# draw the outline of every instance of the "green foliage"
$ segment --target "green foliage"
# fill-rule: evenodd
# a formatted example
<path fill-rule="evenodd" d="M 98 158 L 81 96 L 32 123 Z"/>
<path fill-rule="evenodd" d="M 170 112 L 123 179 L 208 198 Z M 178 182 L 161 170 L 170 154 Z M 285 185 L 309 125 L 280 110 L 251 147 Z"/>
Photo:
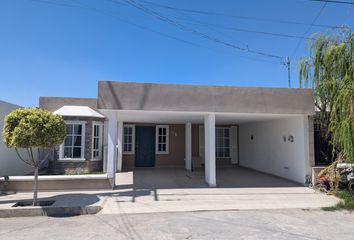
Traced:
<path fill-rule="evenodd" d="M 62 117 L 58 115 L 55 115 L 50 112 L 37 108 L 25 108 L 21 109 L 17 109 L 8 114 L 5 118 L 5 122 L 2 133 L 4 142 L 7 147 L 18 148 L 50 148 L 63 142 L 66 135 L 66 126 Z"/>
<path fill-rule="evenodd" d="M 323 210 L 328 211 L 334 211 L 344 209 L 352 211 L 354 210 L 354 199 L 349 191 L 345 190 L 341 190 L 343 191 L 339 191 L 335 192 L 335 195 L 342 200 L 334 206 L 330 207 L 324 207 Z"/>
<path fill-rule="evenodd" d="M 318 118 L 322 135 L 332 144 L 334 155 L 338 156 L 340 152 L 348 162 L 354 161 L 354 109 L 353 105 L 354 97 L 354 60 L 353 56 L 354 50 L 354 33 L 347 29 L 339 33 L 327 36 L 323 34 L 319 34 L 314 40 L 310 42 L 310 57 L 301 60 L 299 65 L 300 87 L 312 87 L 314 90 L 315 104 L 318 111 Z"/>
<path fill-rule="evenodd" d="M 3 141 L 7 147 L 15 148 L 18 157 L 24 162 L 34 168 L 34 186 L 33 205 L 37 206 L 38 190 L 38 172 L 42 163 L 45 161 L 46 157 L 41 159 L 39 148 L 51 148 L 54 146 L 63 142 L 66 135 L 66 125 L 62 117 L 54 114 L 48 111 L 43 110 L 39 108 L 27 108 L 22 109 L 17 109 L 9 113 L 5 118 L 5 122 L 2 133 Z M 20 155 L 18 148 L 25 148 L 27 152 L 27 158 Z M 36 147 L 38 151 L 38 157 L 36 160 L 34 157 L 33 151 Z"/>

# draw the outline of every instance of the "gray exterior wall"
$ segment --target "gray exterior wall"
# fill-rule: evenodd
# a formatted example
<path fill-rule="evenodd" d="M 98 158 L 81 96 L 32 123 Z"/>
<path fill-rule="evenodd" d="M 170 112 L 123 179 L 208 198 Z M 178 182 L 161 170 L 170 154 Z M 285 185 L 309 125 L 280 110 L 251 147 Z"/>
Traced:
<path fill-rule="evenodd" d="M 69 106 L 87 106 L 93 109 L 97 109 L 97 99 L 95 98 L 76 98 L 56 97 L 40 97 L 39 100 L 39 107 L 49 111 L 55 111 L 60 108 L 66 105 Z"/>
<path fill-rule="evenodd" d="M 138 110 L 163 111 L 185 111 L 208 112 L 259 113 L 288 114 L 305 114 L 310 115 L 314 114 L 314 109 L 313 92 L 309 89 L 252 88 L 248 87 L 208 86 L 164 84 L 138 83 L 99 81 L 98 86 L 98 109 Z"/>

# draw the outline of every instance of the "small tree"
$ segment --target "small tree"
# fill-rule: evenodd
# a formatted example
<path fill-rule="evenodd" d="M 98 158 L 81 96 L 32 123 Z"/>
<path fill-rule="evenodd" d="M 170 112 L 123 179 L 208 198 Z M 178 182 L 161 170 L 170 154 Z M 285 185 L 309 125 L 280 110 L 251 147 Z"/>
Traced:
<path fill-rule="evenodd" d="M 41 157 L 39 148 L 53 148 L 54 146 L 62 143 L 66 135 L 66 126 L 62 117 L 38 108 L 28 108 L 26 109 L 17 109 L 11 112 L 5 117 L 5 121 L 3 129 L 3 140 L 6 146 L 11 148 L 15 148 L 15 150 L 20 159 L 27 164 L 33 167 L 34 171 L 34 184 L 33 205 L 37 206 L 38 184 L 38 172 L 41 165 L 44 162 L 48 155 L 44 157 Z M 26 153 L 25 156 L 21 156 L 19 150 L 20 148 L 25 149 Z M 38 151 L 38 157 L 34 158 L 34 152 L 36 148 Z"/>

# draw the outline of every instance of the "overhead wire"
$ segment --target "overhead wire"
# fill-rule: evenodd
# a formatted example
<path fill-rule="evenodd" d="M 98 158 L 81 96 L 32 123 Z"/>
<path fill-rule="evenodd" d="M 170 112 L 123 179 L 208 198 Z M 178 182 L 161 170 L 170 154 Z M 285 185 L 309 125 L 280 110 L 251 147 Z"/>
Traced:
<path fill-rule="evenodd" d="M 255 58 L 247 56 L 240 55 L 230 52 L 226 52 L 206 46 L 180 38 L 173 36 L 157 30 L 137 24 L 131 21 L 121 18 L 120 15 L 115 14 L 110 11 L 105 11 L 91 6 L 79 4 L 69 4 L 61 2 L 46 0 L 30 0 L 33 2 L 41 3 L 56 6 L 75 8 L 92 11 L 97 13 L 115 18 L 117 20 L 127 24 L 131 25 L 140 29 L 154 33 L 174 40 L 197 47 L 206 49 L 210 51 L 226 54 L 230 54 L 238 57 L 247 59 L 249 60 L 278 65 L 279 63 L 262 59 Z"/>
<path fill-rule="evenodd" d="M 354 5 L 354 2 L 353 1 L 349 2 L 347 1 L 331 0 L 325 1 L 327 0 L 310 0 L 308 1 L 321 2 L 326 2 L 336 4 L 345 4 Z"/>
<path fill-rule="evenodd" d="M 206 15 L 213 16 L 211 15 L 218 16 L 247 20 L 255 21 L 268 22 L 283 24 L 298 25 L 312 25 L 317 27 L 328 28 L 341 28 L 341 26 L 329 25 L 320 24 L 316 24 L 300 22 L 284 20 L 276 19 L 265 18 L 255 17 L 236 15 L 217 12 L 215 12 L 196 10 L 190 9 L 180 8 L 164 4 L 157 3 L 145 0 L 137 0 L 140 2 L 144 3 L 157 7 L 171 10 L 175 11 L 186 12 L 197 14 Z"/>
<path fill-rule="evenodd" d="M 203 26 L 209 26 L 216 29 L 220 29 L 232 31 L 250 33 L 254 33 L 254 34 L 270 36 L 276 37 L 289 38 L 302 39 L 313 40 L 313 38 L 300 36 L 289 34 L 278 33 L 263 31 L 253 30 L 241 28 L 231 27 L 222 26 L 210 23 L 203 22 L 198 20 L 186 20 L 191 24 L 195 24 Z"/>
<path fill-rule="evenodd" d="M 319 11 L 318 11 L 311 24 L 307 29 L 302 36 L 304 37 L 309 33 L 311 29 L 315 24 L 315 23 L 322 13 L 327 4 L 327 0 L 326 0 L 322 6 L 321 7 Z M 292 54 L 293 58 L 299 48 L 301 44 L 303 39 L 299 39 L 299 40 Z"/>
<path fill-rule="evenodd" d="M 274 58 L 282 60 L 284 58 L 283 57 L 273 54 L 248 48 L 241 47 L 237 45 L 227 42 L 224 41 L 220 39 L 199 31 L 183 24 L 170 18 L 163 15 L 156 11 L 149 8 L 142 4 L 141 4 L 134 0 L 124 0 L 124 1 L 137 9 L 142 11 L 156 18 L 157 19 L 167 23 L 178 28 L 183 31 L 188 32 L 189 32 L 195 35 L 222 45 L 228 47 L 241 51 L 263 56 L 264 57 Z"/>

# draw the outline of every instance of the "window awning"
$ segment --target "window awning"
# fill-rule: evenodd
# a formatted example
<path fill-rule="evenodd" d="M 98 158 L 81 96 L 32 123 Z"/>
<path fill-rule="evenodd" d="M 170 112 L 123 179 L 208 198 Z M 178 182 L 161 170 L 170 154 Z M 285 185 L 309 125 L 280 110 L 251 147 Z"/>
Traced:
<path fill-rule="evenodd" d="M 85 117 L 90 117 L 101 118 L 105 118 L 103 115 L 98 112 L 87 106 L 63 106 L 52 113 L 57 114 L 62 116 L 66 116 Z"/>

